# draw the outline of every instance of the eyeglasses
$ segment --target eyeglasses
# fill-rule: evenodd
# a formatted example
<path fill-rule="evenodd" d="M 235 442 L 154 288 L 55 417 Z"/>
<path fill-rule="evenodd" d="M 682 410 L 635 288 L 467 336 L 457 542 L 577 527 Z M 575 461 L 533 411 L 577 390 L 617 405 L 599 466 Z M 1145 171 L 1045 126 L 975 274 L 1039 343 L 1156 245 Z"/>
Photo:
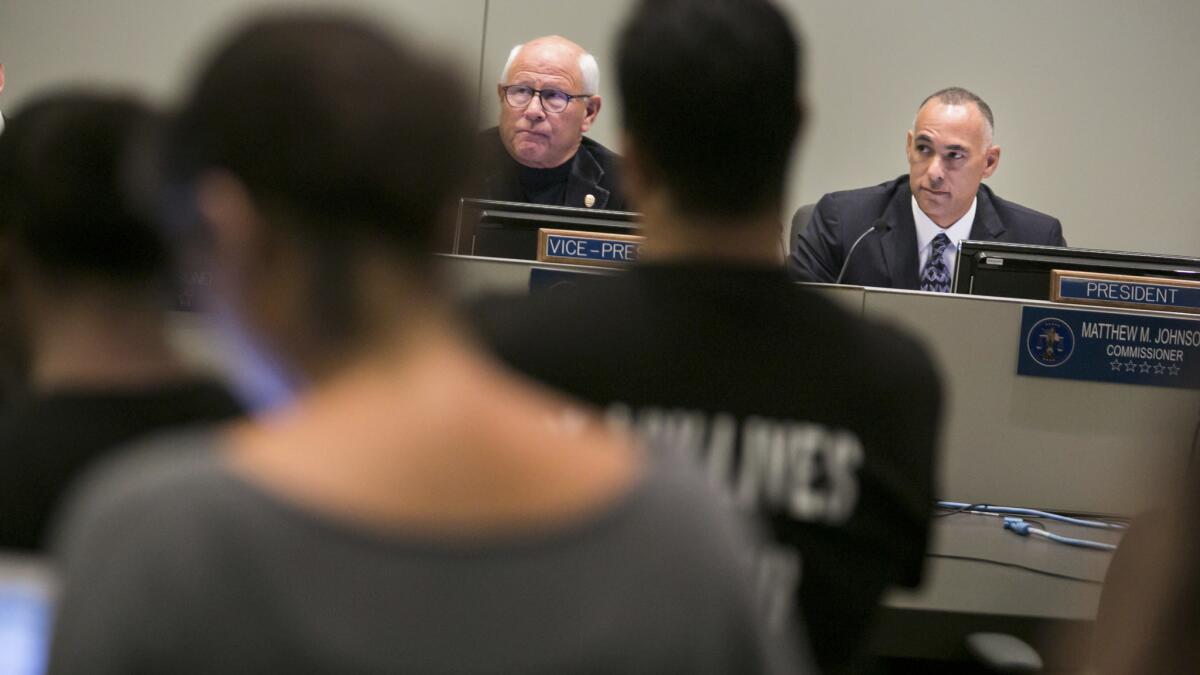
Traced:
<path fill-rule="evenodd" d="M 558 113 L 565 111 L 569 104 L 574 99 L 590 98 L 591 95 L 573 95 L 557 89 L 548 88 L 539 90 L 526 85 L 517 85 L 502 86 L 506 102 L 512 107 L 518 109 L 526 108 L 531 102 L 534 95 L 538 96 L 544 109 L 549 112 Z"/>

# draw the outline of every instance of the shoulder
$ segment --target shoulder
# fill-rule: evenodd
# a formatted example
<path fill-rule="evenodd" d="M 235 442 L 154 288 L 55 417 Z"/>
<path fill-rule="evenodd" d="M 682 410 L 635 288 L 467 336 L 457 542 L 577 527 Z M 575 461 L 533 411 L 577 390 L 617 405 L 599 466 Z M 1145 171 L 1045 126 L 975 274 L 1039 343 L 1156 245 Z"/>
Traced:
<path fill-rule="evenodd" d="M 1004 224 L 1010 226 L 1049 229 L 1060 226 L 1059 220 L 1050 215 L 1002 198 L 997 195 L 987 185 L 980 185 L 980 192 L 989 200 Z"/>
<path fill-rule="evenodd" d="M 841 381 L 837 390 L 869 412 L 870 417 L 888 424 L 902 419 L 904 424 L 917 418 L 934 419 L 941 409 L 942 391 L 939 367 L 925 346 L 907 330 L 890 322 L 850 314 L 821 297 L 822 302 L 810 301 L 807 311 L 819 326 L 820 334 L 811 338 L 821 341 L 823 358 L 832 362 L 819 365 Z"/>
<path fill-rule="evenodd" d="M 54 534 L 55 548 L 67 557 L 98 545 L 116 544 L 122 540 L 145 541 L 142 537 L 150 529 L 173 530 L 172 523 L 191 512 L 197 500 L 219 476 L 221 471 L 215 452 L 217 441 L 214 431 L 174 433 L 149 440 L 101 462 L 80 480 L 64 502 L 62 517 Z"/>
<path fill-rule="evenodd" d="M 835 204 L 843 208 L 868 208 L 877 207 L 880 211 L 889 204 L 896 195 L 897 191 L 908 188 L 908 176 L 904 175 L 897 178 L 872 186 L 854 189 L 831 192 L 823 196 L 819 203 L 829 205 Z"/>
<path fill-rule="evenodd" d="M 870 344 L 864 346 L 880 365 L 887 364 L 889 376 L 894 381 L 897 376 L 904 378 L 909 385 L 918 386 L 934 391 L 940 391 L 940 379 L 936 365 L 927 349 L 912 335 L 896 327 L 887 324 L 871 321 L 869 330 L 864 331 Z"/>
<path fill-rule="evenodd" d="M 845 312 L 839 307 L 832 307 L 827 310 L 827 324 L 839 327 L 840 339 L 849 342 L 846 346 L 864 372 L 873 373 L 880 387 L 904 389 L 926 387 L 936 391 L 940 388 L 937 368 L 928 351 L 917 338 L 899 326 L 875 319 L 862 317 Z M 833 303 L 823 298 L 827 305 Z"/>
<path fill-rule="evenodd" d="M 587 136 L 583 136 L 581 140 L 581 147 L 585 149 L 595 157 L 599 163 L 618 164 L 621 162 L 621 156 L 600 143 Z"/>
<path fill-rule="evenodd" d="M 814 221 L 822 223 L 827 226 L 837 224 L 844 228 L 847 236 L 862 232 L 884 214 L 900 192 L 908 192 L 908 176 L 904 175 L 892 180 L 868 187 L 827 193 L 819 200 L 814 210 Z"/>

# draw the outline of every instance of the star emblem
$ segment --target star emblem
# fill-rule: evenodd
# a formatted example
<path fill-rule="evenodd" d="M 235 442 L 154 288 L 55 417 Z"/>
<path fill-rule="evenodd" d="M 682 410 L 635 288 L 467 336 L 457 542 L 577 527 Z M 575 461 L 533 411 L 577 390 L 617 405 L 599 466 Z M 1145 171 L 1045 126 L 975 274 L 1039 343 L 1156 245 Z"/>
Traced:
<path fill-rule="evenodd" d="M 1166 371 L 1166 367 L 1161 364 L 1154 365 L 1154 372 L 1158 375 L 1162 375 Z"/>
<path fill-rule="evenodd" d="M 1170 375 L 1174 376 L 1178 375 L 1181 369 L 1176 365 L 1172 364 L 1167 370 Z"/>
<path fill-rule="evenodd" d="M 1137 365 L 1134 361 L 1131 360 L 1125 363 L 1125 371 L 1131 373 L 1136 371 Z"/>
<path fill-rule="evenodd" d="M 1139 365 L 1140 373 L 1149 373 L 1151 369 L 1151 364 L 1144 362 Z"/>
<path fill-rule="evenodd" d="M 1110 364 L 1112 371 L 1120 371 L 1122 366 L 1122 362 L 1118 359 L 1114 359 Z"/>

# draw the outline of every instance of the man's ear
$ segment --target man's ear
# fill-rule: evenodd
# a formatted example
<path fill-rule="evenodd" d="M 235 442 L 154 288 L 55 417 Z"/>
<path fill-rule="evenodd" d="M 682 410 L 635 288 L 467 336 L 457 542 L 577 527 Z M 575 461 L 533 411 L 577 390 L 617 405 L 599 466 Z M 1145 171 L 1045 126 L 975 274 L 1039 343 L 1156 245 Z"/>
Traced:
<path fill-rule="evenodd" d="M 593 95 L 587 99 L 584 117 L 581 124 L 581 133 L 587 132 L 595 120 L 601 108 L 602 104 L 601 96 L 597 95 Z"/>
<path fill-rule="evenodd" d="M 196 195 L 197 207 L 213 238 L 215 259 L 219 265 L 239 276 L 248 271 L 249 261 L 254 259 L 257 249 L 265 244 L 261 217 L 247 188 L 236 176 L 224 171 L 212 171 L 200 177 L 196 184 Z"/>
<path fill-rule="evenodd" d="M 5 78 L 4 73 L 4 68 L 3 64 L 0 64 L 0 92 L 2 92 L 4 87 Z"/>
<path fill-rule="evenodd" d="M 982 176 L 985 179 L 990 177 L 996 170 L 999 164 L 1001 152 L 1001 147 L 993 145 L 989 147 L 985 154 L 985 167 Z"/>

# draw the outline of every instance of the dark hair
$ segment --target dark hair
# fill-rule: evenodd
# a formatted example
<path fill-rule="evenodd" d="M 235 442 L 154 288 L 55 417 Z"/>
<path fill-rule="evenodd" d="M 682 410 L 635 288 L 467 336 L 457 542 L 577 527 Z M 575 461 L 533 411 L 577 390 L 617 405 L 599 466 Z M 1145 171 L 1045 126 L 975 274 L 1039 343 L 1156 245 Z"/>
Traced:
<path fill-rule="evenodd" d="M 994 131 L 994 120 L 993 113 L 989 105 L 980 97 L 974 93 L 962 87 L 949 87 L 938 91 L 926 97 L 918 107 L 918 111 L 931 100 L 936 99 L 947 105 L 962 105 L 970 103 L 974 104 L 986 119 L 990 130 Z"/>
<path fill-rule="evenodd" d="M 801 70 L 799 45 L 784 16 L 766 0 L 642 0 L 628 17 L 618 39 L 617 67 L 624 125 L 651 166 L 660 173 L 681 210 L 722 216 L 740 214 L 779 205 L 788 161 L 804 113 L 797 97 Z"/>
<path fill-rule="evenodd" d="M 272 227 L 287 227 L 311 242 L 343 248 L 368 241 L 385 244 L 398 253 L 428 252 L 446 202 L 457 187 L 467 152 L 471 112 L 456 75 L 401 46 L 364 21 L 319 14 L 279 14 L 254 20 L 220 47 L 199 78 L 168 133 L 167 167 L 173 180 L 187 182 L 208 169 L 224 169 L 239 177 L 263 211 L 284 216 L 272 219 Z"/>
<path fill-rule="evenodd" d="M 11 237 L 20 253 L 57 281 L 89 280 L 128 283 L 157 281 L 166 270 L 168 260 L 163 235 L 149 211 L 140 207 L 131 169 L 131 152 L 157 119 L 146 106 L 129 96 L 70 91 L 45 96 L 23 107 L 8 121 L 0 139 L 0 231 Z"/>

